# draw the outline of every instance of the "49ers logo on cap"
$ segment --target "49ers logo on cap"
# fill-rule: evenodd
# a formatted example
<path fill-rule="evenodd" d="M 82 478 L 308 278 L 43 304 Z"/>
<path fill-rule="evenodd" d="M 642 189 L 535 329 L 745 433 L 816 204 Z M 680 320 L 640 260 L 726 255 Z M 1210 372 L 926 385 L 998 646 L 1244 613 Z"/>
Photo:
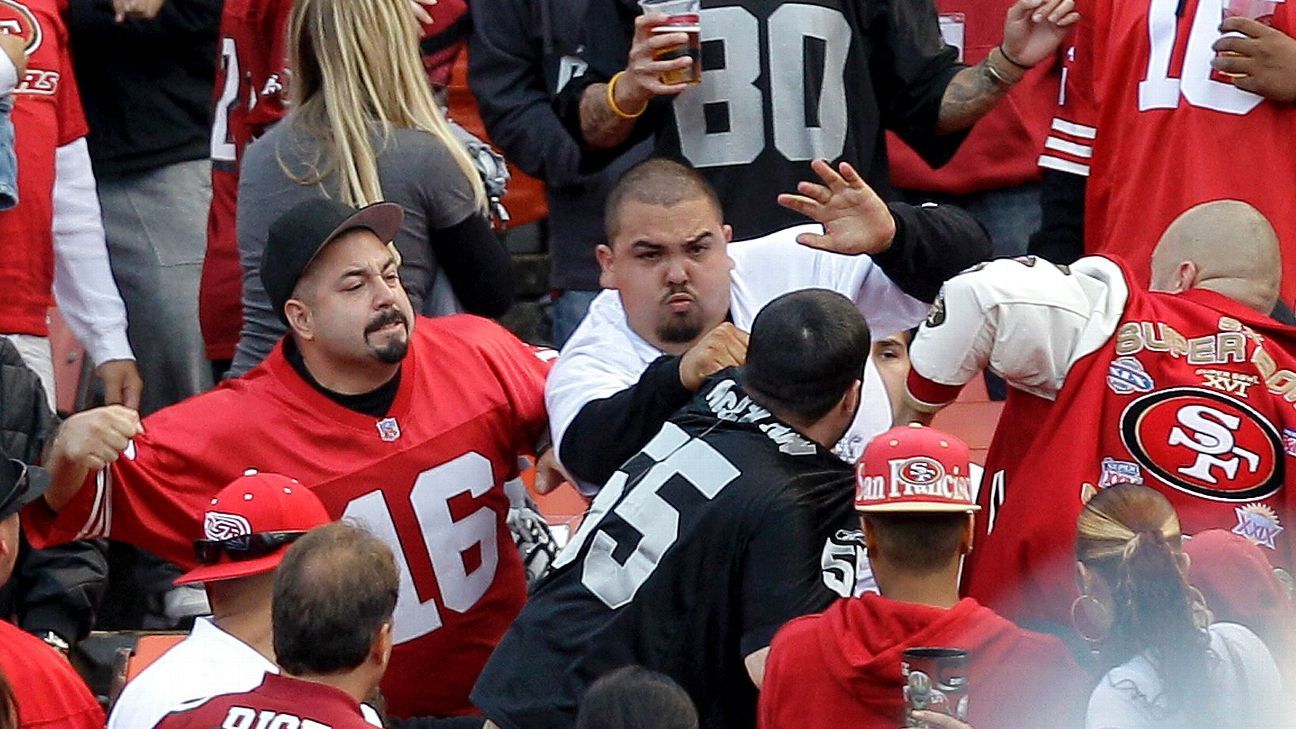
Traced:
<path fill-rule="evenodd" d="M 1276 429 L 1263 415 L 1248 405 L 1219 392 L 1193 387 L 1180 387 L 1152 393 L 1139 398 L 1128 405 L 1121 416 L 1121 435 L 1126 448 L 1147 471 L 1174 488 L 1209 499 L 1234 502 L 1250 501 L 1273 495 L 1283 484 L 1282 442 Z"/>
<path fill-rule="evenodd" d="M 914 457 L 894 464 L 896 478 L 903 483 L 918 485 L 926 485 L 935 483 L 944 477 L 945 473 L 943 466 L 933 459 L 926 457 Z"/>
<path fill-rule="evenodd" d="M 0 0 L 0 33 L 21 36 L 26 39 L 25 52 L 29 57 L 40 47 L 43 40 L 43 31 L 33 12 L 24 5 L 14 0 Z"/>

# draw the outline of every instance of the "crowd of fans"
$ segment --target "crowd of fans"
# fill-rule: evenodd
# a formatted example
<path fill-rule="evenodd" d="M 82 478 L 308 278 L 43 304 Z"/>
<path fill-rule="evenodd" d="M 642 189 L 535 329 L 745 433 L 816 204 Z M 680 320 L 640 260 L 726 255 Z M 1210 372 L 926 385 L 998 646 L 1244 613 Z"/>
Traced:
<path fill-rule="evenodd" d="M 676 17 L 614 0 L 0 0 L 0 504 L 0 727 L 293 729 L 379 726 L 455 729 L 900 727 L 1150 729 L 1296 726 L 1296 540 L 1296 318 L 1296 162 L 1296 17 L 1282 0 L 1154 0 L 1146 6 L 1087 0 L 704 1 Z M 515 302 L 503 163 L 544 183 L 551 272 L 547 330 L 520 337 L 496 322 Z M 188 632 L 156 660 L 131 654 L 107 691 L 80 650 L 92 631 L 158 631 Z M 90 386 L 58 413 L 50 305 L 84 349 Z M 465 55 L 468 82 L 490 140 L 474 137 L 445 106 L 452 67 Z M 980 377 L 1001 405 L 962 423 L 947 413 Z M 586 504 L 576 529 L 545 522 L 543 503 L 560 488 Z M 993 434 L 981 459 L 964 434 Z"/>

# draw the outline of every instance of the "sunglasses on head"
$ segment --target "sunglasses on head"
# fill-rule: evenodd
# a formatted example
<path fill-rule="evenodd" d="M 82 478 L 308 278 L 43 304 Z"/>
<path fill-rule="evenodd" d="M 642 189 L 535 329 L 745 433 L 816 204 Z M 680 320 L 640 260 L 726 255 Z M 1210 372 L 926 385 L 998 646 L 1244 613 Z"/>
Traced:
<path fill-rule="evenodd" d="M 9 494 L 5 496 L 4 500 L 0 502 L 0 513 L 5 513 L 13 503 L 22 497 L 28 490 L 30 477 L 29 472 L 29 466 L 25 463 L 16 459 L 9 459 L 12 466 L 16 466 L 19 471 L 19 475 L 15 480 L 15 484 Z"/>
<path fill-rule="evenodd" d="M 215 564 L 221 561 L 222 554 L 235 562 L 250 560 L 267 555 L 286 545 L 290 544 L 305 534 L 305 531 L 272 531 L 239 536 L 221 540 L 195 540 L 194 549 L 197 560 L 203 564 Z"/>

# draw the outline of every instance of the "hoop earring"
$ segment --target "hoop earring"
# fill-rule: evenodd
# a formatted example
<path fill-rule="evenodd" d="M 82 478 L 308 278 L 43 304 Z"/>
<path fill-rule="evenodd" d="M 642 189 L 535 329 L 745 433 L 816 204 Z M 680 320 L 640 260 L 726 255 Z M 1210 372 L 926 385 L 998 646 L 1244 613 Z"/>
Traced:
<path fill-rule="evenodd" d="M 1109 622 L 1111 617 L 1108 608 L 1095 598 L 1087 594 L 1082 594 L 1075 599 L 1071 605 L 1070 612 L 1072 627 L 1080 637 L 1088 643 L 1091 651 L 1097 653 L 1101 644 L 1107 638 L 1107 632 L 1100 636 L 1093 636 L 1085 633 L 1077 617 L 1077 610 L 1086 599 L 1094 605 L 1108 618 Z"/>

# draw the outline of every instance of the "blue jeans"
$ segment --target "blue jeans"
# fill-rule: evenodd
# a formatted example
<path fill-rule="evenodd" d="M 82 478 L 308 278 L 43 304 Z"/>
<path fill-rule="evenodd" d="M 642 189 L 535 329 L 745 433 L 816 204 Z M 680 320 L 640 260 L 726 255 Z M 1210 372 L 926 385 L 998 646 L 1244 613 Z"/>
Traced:
<path fill-rule="evenodd" d="M 988 191 L 956 198 L 953 202 L 964 206 L 966 210 L 984 225 L 992 241 L 994 255 L 998 257 L 1026 255 L 1030 235 L 1039 229 L 1041 223 L 1040 188 L 1039 184 L 1028 184 L 1019 186 Z"/>
<path fill-rule="evenodd" d="M 601 292 L 597 290 L 564 290 L 551 305 L 549 312 L 551 324 L 551 339 L 554 347 L 560 349 L 570 337 L 583 319 L 592 301 Z"/>
<path fill-rule="evenodd" d="M 16 207 L 18 200 L 17 177 L 17 160 L 15 146 L 15 133 L 10 114 L 13 104 L 13 94 L 0 96 L 0 212 Z"/>

